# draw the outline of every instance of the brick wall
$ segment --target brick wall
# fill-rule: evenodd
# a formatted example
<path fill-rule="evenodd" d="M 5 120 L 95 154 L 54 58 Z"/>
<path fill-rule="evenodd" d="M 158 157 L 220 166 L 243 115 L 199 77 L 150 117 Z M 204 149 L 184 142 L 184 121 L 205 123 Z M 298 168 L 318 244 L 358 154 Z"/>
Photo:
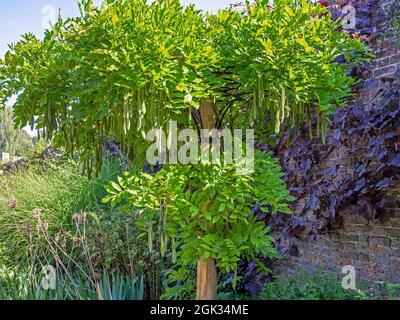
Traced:
<path fill-rule="evenodd" d="M 394 283 L 400 283 L 400 188 L 391 191 L 393 198 L 398 199 L 379 220 L 367 221 L 356 213 L 345 216 L 341 228 L 318 236 L 316 240 L 309 240 L 296 238 L 297 251 L 295 255 L 287 256 L 275 263 L 274 268 L 279 272 L 286 274 L 294 274 L 302 270 L 315 271 L 318 267 L 340 275 L 343 265 L 351 265 L 355 267 L 358 279 L 374 281 L 381 281 L 385 280 Z M 390 86 L 400 75 L 400 56 L 396 44 L 400 49 L 400 34 L 396 42 L 381 35 L 387 35 L 392 20 L 400 16 L 400 12 L 393 12 L 400 9 L 398 0 L 369 0 L 369 6 L 365 6 L 365 0 L 351 0 L 351 4 L 362 11 L 357 16 L 357 31 L 367 36 L 375 53 L 376 57 L 372 63 L 372 71 L 366 72 L 365 76 L 366 80 L 359 87 L 358 100 L 362 102 L 366 109 L 373 107 L 380 93 L 386 86 Z M 341 147 L 328 157 L 323 164 L 326 168 L 337 166 L 342 175 L 354 175 L 355 156 L 348 147 Z M 301 212 L 305 205 L 304 200 L 297 202 L 296 211 Z"/>
<path fill-rule="evenodd" d="M 276 264 L 276 269 L 285 274 L 293 274 L 297 273 L 301 270 L 313 271 L 319 268 L 340 275 L 343 266 L 348 265 L 353 265 L 356 269 L 358 278 L 373 281 L 388 281 L 392 283 L 400 283 L 400 207 L 389 209 L 389 212 L 383 216 L 383 220 L 379 220 L 367 221 L 359 215 L 349 215 L 345 216 L 342 228 L 323 235 L 319 235 L 315 241 L 297 239 L 298 255 L 286 257 Z"/>
<path fill-rule="evenodd" d="M 369 20 L 370 24 L 368 27 L 372 30 L 368 35 L 371 41 L 370 45 L 373 49 L 376 57 L 373 61 L 371 70 L 366 74 L 366 80 L 360 90 L 359 96 L 365 105 L 366 109 L 373 107 L 374 101 L 376 96 L 385 86 L 390 85 L 394 78 L 400 77 L 400 35 L 394 35 L 395 31 L 392 26 L 395 19 L 400 19 L 400 3 L 395 0 L 381 0 L 376 3 L 374 7 L 369 8 L 372 15 Z"/>

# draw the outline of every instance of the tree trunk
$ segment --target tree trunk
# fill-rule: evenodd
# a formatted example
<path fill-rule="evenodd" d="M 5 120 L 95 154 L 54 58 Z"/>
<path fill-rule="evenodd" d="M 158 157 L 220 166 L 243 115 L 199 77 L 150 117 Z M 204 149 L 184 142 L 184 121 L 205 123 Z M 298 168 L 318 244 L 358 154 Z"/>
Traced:
<path fill-rule="evenodd" d="M 197 263 L 197 279 L 196 300 L 215 300 L 217 297 L 217 271 L 215 259 L 206 259 L 202 256 Z M 214 129 L 216 125 L 216 115 L 214 110 L 215 104 L 206 102 L 201 102 L 199 112 L 200 112 L 201 126 L 202 129 Z M 203 210 L 208 210 L 209 205 L 202 209 Z"/>
<path fill-rule="evenodd" d="M 217 295 L 217 271 L 214 259 L 206 259 L 201 257 L 197 264 L 197 289 L 196 300 L 215 300 Z"/>

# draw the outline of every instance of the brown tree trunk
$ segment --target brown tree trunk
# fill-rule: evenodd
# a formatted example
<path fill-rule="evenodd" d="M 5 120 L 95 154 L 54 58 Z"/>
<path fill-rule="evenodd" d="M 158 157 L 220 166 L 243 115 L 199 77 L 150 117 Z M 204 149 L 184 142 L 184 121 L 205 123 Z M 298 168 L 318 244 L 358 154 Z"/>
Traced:
<path fill-rule="evenodd" d="M 206 259 L 202 256 L 197 263 L 197 279 L 196 300 L 216 300 L 217 296 L 217 272 L 216 263 L 215 259 Z M 216 120 L 215 107 L 214 103 L 201 102 L 199 112 L 200 112 L 201 126 L 202 129 L 214 129 L 216 125 Z M 209 206 L 207 206 L 201 210 L 207 210 Z"/>
<path fill-rule="evenodd" d="M 216 300 L 217 294 L 217 271 L 214 259 L 206 259 L 201 257 L 197 264 L 197 287 L 196 300 Z"/>

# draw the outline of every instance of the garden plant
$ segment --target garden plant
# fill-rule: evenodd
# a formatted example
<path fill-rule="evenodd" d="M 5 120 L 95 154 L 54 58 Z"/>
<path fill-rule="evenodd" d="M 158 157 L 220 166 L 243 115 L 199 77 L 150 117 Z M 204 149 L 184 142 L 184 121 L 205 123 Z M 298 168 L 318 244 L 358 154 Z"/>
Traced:
<path fill-rule="evenodd" d="M 309 135 L 319 137 L 324 141 L 330 117 L 336 109 L 346 106 L 356 80 L 347 71 L 372 56 L 360 39 L 340 31 L 340 22 L 333 20 L 326 7 L 303 0 L 276 0 L 272 9 L 266 0 L 247 2 L 243 12 L 228 8 L 213 14 L 205 14 L 193 5 L 183 7 L 179 0 L 156 0 L 150 4 L 143 0 L 104 1 L 98 8 L 89 0 L 79 2 L 80 17 L 57 21 L 41 40 L 31 34 L 25 34 L 18 43 L 12 45 L 0 65 L 1 101 L 3 106 L 12 95 L 18 95 L 13 111 L 16 124 L 22 127 L 29 124 L 43 137 L 64 148 L 67 154 L 79 157 L 89 178 L 101 171 L 104 154 L 103 146 L 106 139 L 115 140 L 129 161 L 127 172 L 106 184 L 105 203 L 128 206 L 133 216 L 137 214 L 148 222 L 143 227 L 147 235 L 149 253 L 153 251 L 154 229 L 160 230 L 160 254 L 171 253 L 173 263 L 186 266 L 197 266 L 197 299 L 213 299 L 217 297 L 217 272 L 233 272 L 232 285 L 236 284 L 238 266 L 242 260 L 257 260 L 261 256 L 277 258 L 278 254 L 268 228 L 251 210 L 257 204 L 265 214 L 290 213 L 290 202 L 294 199 L 286 188 L 278 161 L 268 152 L 255 151 L 255 171 L 247 175 L 237 174 L 236 170 L 240 163 L 225 164 L 223 159 L 217 164 L 166 164 L 151 172 L 145 172 L 146 151 L 151 144 L 146 138 L 148 130 L 168 128 L 171 119 L 180 127 L 198 130 L 204 129 L 233 130 L 238 128 L 255 130 L 256 139 L 269 142 L 285 128 L 295 132 L 305 123 Z"/>

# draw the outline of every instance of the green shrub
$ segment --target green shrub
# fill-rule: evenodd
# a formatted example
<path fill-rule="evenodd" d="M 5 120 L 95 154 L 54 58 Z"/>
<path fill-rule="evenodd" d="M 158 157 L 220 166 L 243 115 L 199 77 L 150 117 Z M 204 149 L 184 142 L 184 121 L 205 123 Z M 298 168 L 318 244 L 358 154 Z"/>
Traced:
<path fill-rule="evenodd" d="M 376 283 L 378 286 L 374 288 L 377 295 L 379 299 L 396 300 L 400 300 L 400 284 L 390 283 L 381 281 Z"/>
<path fill-rule="evenodd" d="M 165 270 L 165 278 L 163 282 L 164 287 L 164 291 L 161 298 L 167 300 L 194 300 L 196 296 L 196 288 L 195 267 L 177 267 L 175 271 L 173 268 Z"/>
<path fill-rule="evenodd" d="M 368 296 L 362 290 L 346 290 L 342 288 L 340 279 L 332 275 L 319 270 L 318 270 L 313 274 L 302 271 L 299 275 L 289 277 L 281 275 L 276 278 L 276 280 L 267 283 L 260 296 L 262 299 L 269 300 L 349 300 L 368 299 Z"/>
<path fill-rule="evenodd" d="M 103 161 L 101 169 L 98 175 L 91 180 L 86 190 L 85 195 L 86 210 L 91 211 L 95 211 L 101 209 L 106 210 L 111 207 L 102 203 L 102 199 L 107 195 L 107 191 L 105 190 L 104 185 L 117 178 L 123 172 L 122 165 L 120 160 L 111 158 L 112 159 L 106 159 Z"/>
<path fill-rule="evenodd" d="M 256 152 L 255 171 L 254 175 L 238 175 L 236 172 L 238 164 L 232 165 L 165 165 L 161 171 L 155 175 L 126 173 L 106 187 L 109 194 L 103 201 L 115 205 L 125 201 L 134 208 L 138 208 L 143 217 L 149 217 L 143 232 L 148 237 L 150 252 L 153 245 L 154 224 L 162 231 L 160 252 L 163 256 L 169 249 L 173 256 L 172 262 L 187 266 L 194 266 L 200 257 L 216 259 L 220 272 L 236 272 L 241 259 L 252 260 L 260 254 L 272 258 L 280 256 L 273 245 L 274 239 L 268 235 L 269 229 L 252 213 L 251 209 L 255 202 L 259 203 L 262 211 L 274 214 L 278 212 L 290 214 L 289 202 L 295 199 L 289 195 L 284 182 L 280 179 L 282 175 L 278 162 L 268 153 Z"/>

